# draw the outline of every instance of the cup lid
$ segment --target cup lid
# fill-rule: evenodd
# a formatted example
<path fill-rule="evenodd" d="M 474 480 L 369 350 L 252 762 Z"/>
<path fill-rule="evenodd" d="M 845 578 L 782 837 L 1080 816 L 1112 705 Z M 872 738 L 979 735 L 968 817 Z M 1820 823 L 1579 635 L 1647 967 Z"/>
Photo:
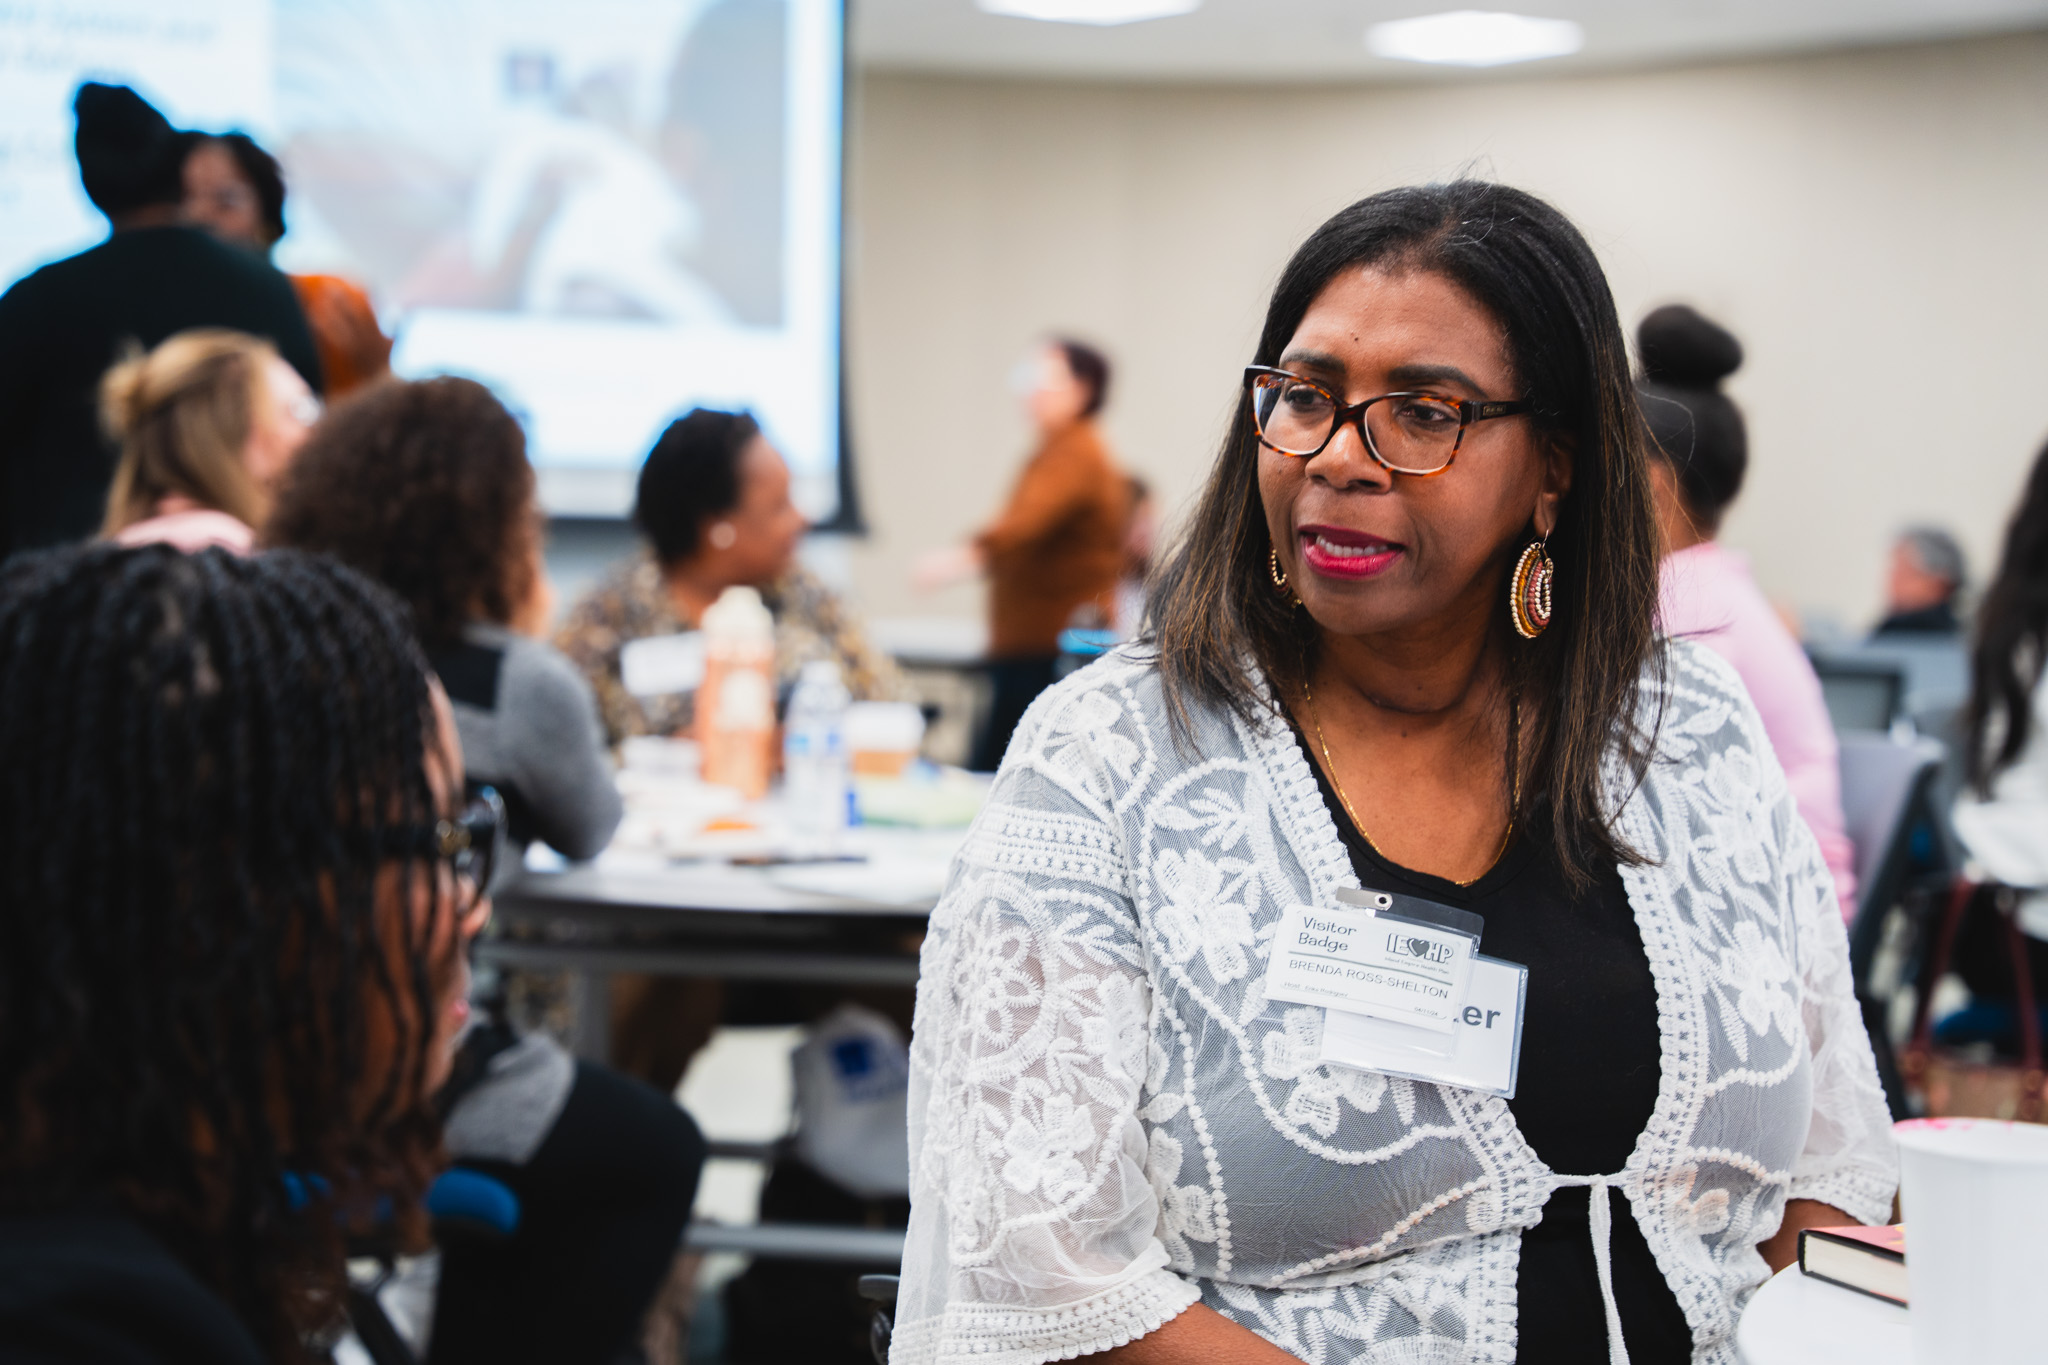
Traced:
<path fill-rule="evenodd" d="M 1901 1148 L 1939 1156 L 2006 1165 L 2048 1165 L 2048 1125 L 1981 1118 L 1958 1117 L 1909 1120 L 1894 1124 L 1894 1136 Z"/>

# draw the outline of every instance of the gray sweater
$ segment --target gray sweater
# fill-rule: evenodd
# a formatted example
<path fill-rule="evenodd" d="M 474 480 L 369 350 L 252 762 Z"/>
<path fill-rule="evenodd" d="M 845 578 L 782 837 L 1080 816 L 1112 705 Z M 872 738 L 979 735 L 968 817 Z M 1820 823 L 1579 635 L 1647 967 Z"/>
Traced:
<path fill-rule="evenodd" d="M 450 696 L 469 779 L 495 787 L 507 803 L 513 841 L 521 847 L 538 839 L 570 859 L 594 858 L 610 840 L 623 814 L 592 691 L 573 665 L 553 647 L 496 626 L 476 624 L 467 628 L 462 646 L 432 652 L 431 660 Z"/>

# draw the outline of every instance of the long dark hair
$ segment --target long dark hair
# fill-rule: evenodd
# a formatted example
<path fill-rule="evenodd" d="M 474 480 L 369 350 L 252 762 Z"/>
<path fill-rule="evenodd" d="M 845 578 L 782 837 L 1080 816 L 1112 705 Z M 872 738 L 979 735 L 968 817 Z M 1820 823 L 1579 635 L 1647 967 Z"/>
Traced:
<path fill-rule="evenodd" d="M 284 551 L 254 559 L 101 546 L 18 557 L 0 571 L 0 1209 L 17 1212 L 113 1200 L 224 1298 L 279 1362 L 301 1360 L 307 1335 L 336 1324 L 345 1292 L 341 1211 L 383 1205 L 414 1244 L 424 1228 L 418 1202 L 439 1156 L 439 1126 L 424 1095 L 436 989 L 455 965 L 428 953 L 432 927 L 405 910 L 422 865 L 400 856 L 399 831 L 431 827 L 435 807 L 423 765 L 433 728 L 426 670 L 399 605 L 365 579 L 333 563 Z"/>
<path fill-rule="evenodd" d="M 1965 716 L 1968 739 L 1965 757 L 1967 781 L 1987 799 L 1994 777 L 2020 755 L 2031 733 L 2031 696 L 2040 679 L 2048 646 L 2048 445 L 2037 456 L 2022 497 L 2009 526 L 1999 568 L 1980 605 L 1972 661 L 1972 689 Z"/>
<path fill-rule="evenodd" d="M 1602 766 L 1617 754 L 1637 780 L 1648 762 L 1649 738 L 1635 722 L 1644 673 L 1662 665 L 1652 645 L 1657 559 L 1640 412 L 1631 383 L 1625 340 L 1604 274 L 1585 239 L 1556 209 L 1523 191 L 1484 182 L 1462 181 L 1382 192 L 1342 210 L 1316 230 L 1290 260 L 1274 292 L 1253 361 L 1273 365 L 1318 293 L 1340 270 L 1379 264 L 1439 273 L 1468 292 L 1502 325 L 1522 395 L 1534 404 L 1539 433 L 1570 448 L 1574 474 L 1548 547 L 1556 565 L 1552 627 L 1534 642 L 1513 637 L 1505 603 L 1495 619 L 1511 692 L 1523 701 L 1524 794 L 1546 807 L 1558 852 L 1569 875 L 1582 879 L 1602 862 L 1640 860 L 1617 838 L 1603 793 Z M 1247 398 L 1242 395 L 1202 496 L 1156 586 L 1149 620 L 1169 701 L 1178 721 L 1194 703 L 1229 708 L 1245 718 L 1299 690 L 1317 647 L 1314 623 L 1268 582 L 1269 536 L 1257 484 L 1258 447 Z"/>
<path fill-rule="evenodd" d="M 265 543 L 331 554 L 398 593 L 413 612 L 421 638 L 431 650 L 453 646 L 474 619 L 509 625 L 531 592 L 535 542 L 541 532 L 535 500 L 536 481 L 519 423 L 485 386 L 467 379 L 447 376 L 416 382 L 386 381 L 352 397 L 323 418 L 291 464 L 264 532 Z"/>

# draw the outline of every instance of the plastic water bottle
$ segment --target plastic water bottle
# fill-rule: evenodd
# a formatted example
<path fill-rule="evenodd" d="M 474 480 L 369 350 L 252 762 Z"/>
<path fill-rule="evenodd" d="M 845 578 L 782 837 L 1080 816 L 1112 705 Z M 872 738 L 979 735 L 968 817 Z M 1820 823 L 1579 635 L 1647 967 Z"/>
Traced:
<path fill-rule="evenodd" d="M 791 696 L 785 718 L 784 741 L 785 798 L 791 832 L 798 844 L 824 852 L 836 844 L 847 825 L 850 784 L 849 764 L 844 741 L 844 721 L 850 698 L 835 661 L 821 660 L 806 664 Z"/>

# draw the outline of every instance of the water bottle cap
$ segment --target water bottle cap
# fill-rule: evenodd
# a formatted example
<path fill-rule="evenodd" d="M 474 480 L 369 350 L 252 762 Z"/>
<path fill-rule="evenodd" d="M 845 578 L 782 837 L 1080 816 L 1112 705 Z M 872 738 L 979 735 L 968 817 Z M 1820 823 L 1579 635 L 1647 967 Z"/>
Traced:
<path fill-rule="evenodd" d="M 837 662 L 830 659 L 819 659 L 808 662 L 802 667 L 799 677 L 799 685 L 816 683 L 830 685 L 837 685 L 841 683 L 841 671 Z"/>

